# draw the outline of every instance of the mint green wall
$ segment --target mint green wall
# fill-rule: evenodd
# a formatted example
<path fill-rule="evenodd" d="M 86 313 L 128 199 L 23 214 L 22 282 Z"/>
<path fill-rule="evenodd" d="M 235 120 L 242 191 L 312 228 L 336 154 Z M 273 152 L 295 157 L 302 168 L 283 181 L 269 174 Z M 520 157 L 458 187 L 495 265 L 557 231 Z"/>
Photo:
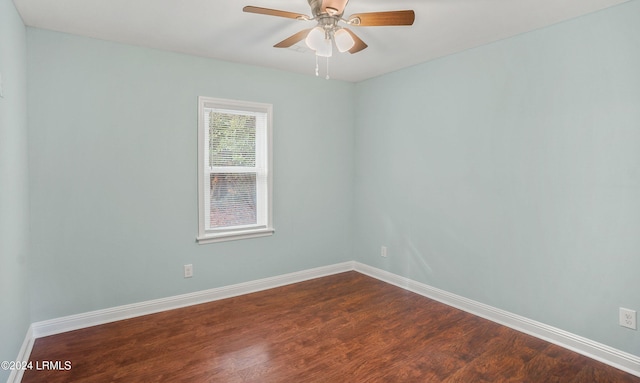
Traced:
<path fill-rule="evenodd" d="M 29 154 L 31 199 L 31 242 L 32 322 L 247 281 L 351 260 L 353 132 L 353 84 L 107 42 L 36 29 L 28 28 Z M 270 237 L 204 245 L 196 245 L 197 225 L 197 99 L 199 95 L 271 103 L 274 109 L 274 236 Z M 194 264 L 194 278 L 184 280 L 181 267 L 188 263 Z M 313 57 L 308 66 L 313 71 Z"/>
<path fill-rule="evenodd" d="M 25 27 L 11 0 L 0 0 L 0 71 L 3 80 L 4 98 L 0 98 L 0 360 L 14 360 L 18 353 L 30 323 L 29 316 L 29 300 L 27 280 L 29 197 L 28 183 L 27 104 L 26 59 L 27 51 Z M 4 382 L 9 377 L 9 371 L 0 370 L 0 381 Z"/>
<path fill-rule="evenodd" d="M 550 27 L 359 83 L 356 88 L 355 256 L 357 260 L 580 335 L 640 356 L 640 332 L 618 327 L 618 306 L 640 310 L 640 21 L 640 1 L 635 1 Z M 379 257 L 382 244 L 388 245 L 388 258 Z"/>

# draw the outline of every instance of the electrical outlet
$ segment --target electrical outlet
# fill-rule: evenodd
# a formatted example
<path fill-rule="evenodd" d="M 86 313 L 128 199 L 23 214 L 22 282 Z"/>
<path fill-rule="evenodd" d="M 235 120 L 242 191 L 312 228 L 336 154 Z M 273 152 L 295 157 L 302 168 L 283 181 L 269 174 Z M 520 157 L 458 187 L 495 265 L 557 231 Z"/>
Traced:
<path fill-rule="evenodd" d="M 619 322 L 620 326 L 625 327 L 636 330 L 637 328 L 636 315 L 636 311 L 620 307 L 619 312 Z"/>
<path fill-rule="evenodd" d="M 380 255 L 383 257 L 387 257 L 387 247 L 385 246 L 381 246 L 381 251 Z"/>
<path fill-rule="evenodd" d="M 184 278 L 191 278 L 193 275 L 193 265 L 191 264 L 186 264 L 188 265 L 184 265 Z"/>

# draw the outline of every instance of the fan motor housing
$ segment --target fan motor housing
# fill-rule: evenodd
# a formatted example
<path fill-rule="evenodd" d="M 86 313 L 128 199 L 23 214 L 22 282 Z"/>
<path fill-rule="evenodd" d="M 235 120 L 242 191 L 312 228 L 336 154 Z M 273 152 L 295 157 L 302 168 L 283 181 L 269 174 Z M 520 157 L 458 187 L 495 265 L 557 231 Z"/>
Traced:
<path fill-rule="evenodd" d="M 313 14 L 314 18 L 318 18 L 327 15 L 333 17 L 340 18 L 344 12 L 344 8 L 342 11 L 332 6 L 326 6 L 324 13 L 322 9 L 323 0 L 308 0 L 309 5 Z"/>
<path fill-rule="evenodd" d="M 320 15 L 321 11 L 322 0 L 308 0 L 308 2 L 311 8 L 312 13 L 314 17 L 318 17 Z"/>

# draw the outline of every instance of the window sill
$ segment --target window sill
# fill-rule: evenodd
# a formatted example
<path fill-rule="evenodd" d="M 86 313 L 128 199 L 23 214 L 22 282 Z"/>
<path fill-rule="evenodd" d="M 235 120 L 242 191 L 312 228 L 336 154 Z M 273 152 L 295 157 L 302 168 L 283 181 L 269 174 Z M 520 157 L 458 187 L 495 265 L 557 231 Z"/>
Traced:
<path fill-rule="evenodd" d="M 228 241 L 243 239 L 271 236 L 276 231 L 272 228 L 260 228 L 262 229 L 249 230 L 232 232 L 213 234 L 198 236 L 196 240 L 198 244 L 204 244 Z"/>

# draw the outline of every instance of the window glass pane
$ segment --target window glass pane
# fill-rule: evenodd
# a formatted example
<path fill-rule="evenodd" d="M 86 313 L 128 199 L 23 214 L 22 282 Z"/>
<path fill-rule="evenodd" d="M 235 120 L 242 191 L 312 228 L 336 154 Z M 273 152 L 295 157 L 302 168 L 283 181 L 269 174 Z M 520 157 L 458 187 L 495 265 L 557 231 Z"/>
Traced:
<path fill-rule="evenodd" d="M 213 229 L 232 226 L 254 225 L 257 223 L 256 206 L 256 173 L 212 173 L 210 176 L 210 228 Z"/>
<path fill-rule="evenodd" d="M 209 167 L 222 166 L 232 166 L 255 167 L 256 161 L 256 115 L 251 115 L 233 114 L 214 111 L 209 111 Z"/>

